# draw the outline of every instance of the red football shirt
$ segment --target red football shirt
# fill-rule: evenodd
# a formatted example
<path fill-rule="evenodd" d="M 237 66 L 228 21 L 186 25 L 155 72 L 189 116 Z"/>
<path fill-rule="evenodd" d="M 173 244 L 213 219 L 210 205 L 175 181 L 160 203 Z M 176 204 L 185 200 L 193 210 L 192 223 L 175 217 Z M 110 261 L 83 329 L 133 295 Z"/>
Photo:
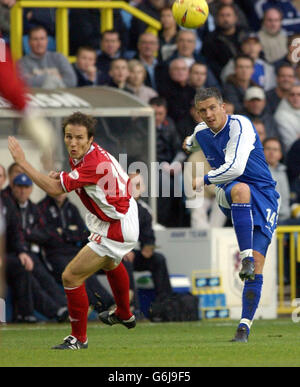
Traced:
<path fill-rule="evenodd" d="M 75 191 L 86 208 L 99 219 L 111 223 L 112 227 L 109 228 L 107 236 L 112 239 L 122 241 L 120 221 L 125 215 L 129 208 L 129 202 L 131 197 L 129 189 L 130 179 L 116 159 L 97 144 L 93 143 L 90 149 L 81 160 L 69 160 L 72 171 L 70 173 L 62 172 L 60 176 L 62 186 L 66 192 Z"/>

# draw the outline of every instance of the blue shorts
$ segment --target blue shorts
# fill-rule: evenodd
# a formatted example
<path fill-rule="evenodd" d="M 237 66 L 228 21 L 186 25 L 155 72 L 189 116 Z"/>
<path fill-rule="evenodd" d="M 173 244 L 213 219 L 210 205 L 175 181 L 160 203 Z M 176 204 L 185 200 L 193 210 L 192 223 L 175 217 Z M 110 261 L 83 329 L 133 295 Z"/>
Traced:
<path fill-rule="evenodd" d="M 267 252 L 268 247 L 271 242 L 274 231 L 276 229 L 280 202 L 280 196 L 276 190 L 271 187 L 269 188 L 259 189 L 252 184 L 248 184 L 251 192 L 251 198 L 253 221 L 254 226 L 253 237 L 253 250 L 257 251 L 265 256 Z M 234 181 L 230 183 L 216 186 L 216 198 L 220 208 L 227 217 L 231 218 L 231 206 L 232 202 L 231 195 L 231 191 L 234 185 L 241 182 L 237 181 Z"/>

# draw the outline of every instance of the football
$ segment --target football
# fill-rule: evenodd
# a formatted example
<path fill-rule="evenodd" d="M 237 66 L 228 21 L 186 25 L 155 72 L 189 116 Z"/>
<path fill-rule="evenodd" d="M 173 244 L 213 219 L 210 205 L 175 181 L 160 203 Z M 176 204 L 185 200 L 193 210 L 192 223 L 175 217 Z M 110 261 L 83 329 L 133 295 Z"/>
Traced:
<path fill-rule="evenodd" d="M 172 9 L 173 15 L 178 25 L 182 27 L 187 28 L 193 29 L 201 27 L 206 22 L 209 12 L 209 8 L 206 0 L 175 0 L 173 4 Z"/>

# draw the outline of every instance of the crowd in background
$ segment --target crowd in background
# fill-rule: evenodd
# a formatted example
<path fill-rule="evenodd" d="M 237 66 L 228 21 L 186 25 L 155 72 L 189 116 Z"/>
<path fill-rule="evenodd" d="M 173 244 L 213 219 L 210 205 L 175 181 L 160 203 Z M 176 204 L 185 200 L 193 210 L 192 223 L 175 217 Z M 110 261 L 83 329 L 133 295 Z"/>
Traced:
<path fill-rule="evenodd" d="M 296 0 L 209 0 L 210 14 L 204 26 L 196 30 L 180 29 L 174 21 L 171 8 L 172 0 L 132 0 L 131 4 L 161 22 L 163 28 L 155 35 L 147 30 L 147 25 L 123 11 L 114 10 L 114 29 L 101 34 L 99 10 L 91 9 L 69 9 L 69 24 L 70 55 L 76 57 L 74 64 L 56 50 L 55 37 L 55 10 L 44 8 L 24 9 L 23 57 L 18 61 L 19 70 L 30 87 L 53 88 L 106 85 L 118 88 L 132 94 L 153 107 L 156 119 L 157 161 L 166 162 L 161 173 L 171 174 L 172 193 L 177 183 L 176 175 L 182 172 L 180 166 L 187 158 L 180 149 L 185 137 L 191 134 L 200 119 L 194 106 L 194 95 L 200 87 L 218 87 L 222 92 L 228 114 L 243 114 L 251 119 L 263 144 L 267 161 L 281 197 L 279 224 L 300 224 L 300 79 L 300 2 Z M 228 225 L 227 221 L 216 206 L 213 190 L 209 187 L 205 191 L 205 204 L 202 208 L 189 211 L 185 208 L 183 197 L 158 198 L 158 222 L 167 227 L 191 226 L 196 228 Z M 30 267 L 37 251 L 29 252 L 30 246 L 42 244 L 48 255 L 48 262 L 55 266 L 60 253 L 54 249 L 60 245 L 52 246 L 54 240 L 72 244 L 64 265 L 85 241 L 87 236 L 80 225 L 72 223 L 73 230 L 57 225 L 47 227 L 46 235 L 35 235 L 36 241 L 25 226 L 25 236 L 20 236 L 19 250 L 13 254 Z M 47 288 L 27 294 L 30 301 L 26 302 L 30 309 L 21 312 L 14 317 L 21 320 L 32 315 L 33 305 L 43 312 L 43 305 L 54 305 L 46 311 L 51 318 L 64 319 L 66 306 L 64 298 L 51 296 L 51 279 Z M 65 197 L 55 200 L 49 197 L 37 205 L 40 211 L 50 212 L 47 220 L 62 218 L 61 223 L 76 210 Z M 9 12 L 16 0 L 1 0 L 0 11 L 0 24 L 3 35 L 9 45 Z M 91 303 L 97 308 L 95 293 L 100 293 L 107 307 L 114 302 L 101 286 L 93 282 L 92 277 L 90 287 Z M 29 281 L 23 270 L 18 278 L 10 279 L 19 283 L 21 276 L 23 285 L 38 290 L 43 273 L 35 273 Z M 8 170 L 9 184 L 7 189 L 18 203 L 18 183 L 22 183 L 22 174 L 12 174 Z M 204 155 L 199 153 L 190 157 L 194 161 L 204 161 Z M 22 231 L 22 203 L 20 203 L 20 224 L 13 226 Z M 57 267 L 55 271 L 58 283 L 62 267 Z M 23 176 L 26 188 L 31 187 L 30 181 Z M 150 257 L 154 255 L 154 241 L 151 240 L 152 251 Z M 164 258 L 159 257 L 165 274 Z M 34 300 L 34 294 L 42 294 L 38 300 Z M 132 257 L 127 259 L 128 264 L 134 262 Z M 12 258 L 11 265 L 18 264 Z M 75 229 L 79 234 L 74 237 Z"/>

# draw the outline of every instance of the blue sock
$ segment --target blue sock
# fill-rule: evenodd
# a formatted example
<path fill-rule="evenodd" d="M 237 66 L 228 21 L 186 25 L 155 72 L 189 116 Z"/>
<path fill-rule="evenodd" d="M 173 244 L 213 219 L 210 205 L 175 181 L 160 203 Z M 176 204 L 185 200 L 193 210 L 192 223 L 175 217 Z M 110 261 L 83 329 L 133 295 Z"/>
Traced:
<path fill-rule="evenodd" d="M 235 231 L 238 242 L 240 252 L 240 256 L 242 259 L 249 258 L 253 261 L 253 228 L 252 205 L 249 203 L 232 203 L 231 207 L 232 221 Z"/>
<path fill-rule="evenodd" d="M 263 274 L 256 274 L 254 280 L 249 280 L 245 281 L 245 283 L 242 298 L 242 317 L 240 322 L 239 327 L 244 326 L 246 327 L 249 335 L 250 328 L 256 311 L 260 300 L 263 282 Z"/>

